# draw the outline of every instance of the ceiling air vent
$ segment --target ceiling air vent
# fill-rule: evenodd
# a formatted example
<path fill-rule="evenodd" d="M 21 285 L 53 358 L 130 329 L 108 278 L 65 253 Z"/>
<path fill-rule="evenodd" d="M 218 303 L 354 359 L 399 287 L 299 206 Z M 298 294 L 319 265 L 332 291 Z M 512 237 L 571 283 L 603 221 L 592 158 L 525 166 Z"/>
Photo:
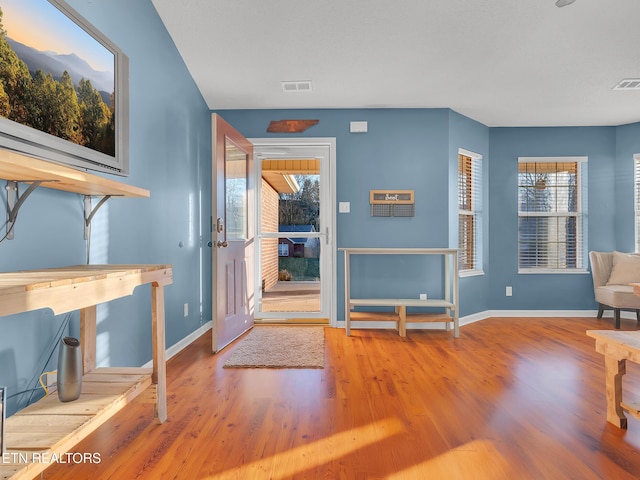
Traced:
<path fill-rule="evenodd" d="M 640 78 L 634 78 L 630 79 L 624 79 L 620 81 L 617 85 L 613 87 L 613 90 L 640 90 Z"/>
<path fill-rule="evenodd" d="M 282 86 L 283 92 L 287 93 L 294 92 L 311 92 L 312 90 L 311 81 L 283 81 Z"/>

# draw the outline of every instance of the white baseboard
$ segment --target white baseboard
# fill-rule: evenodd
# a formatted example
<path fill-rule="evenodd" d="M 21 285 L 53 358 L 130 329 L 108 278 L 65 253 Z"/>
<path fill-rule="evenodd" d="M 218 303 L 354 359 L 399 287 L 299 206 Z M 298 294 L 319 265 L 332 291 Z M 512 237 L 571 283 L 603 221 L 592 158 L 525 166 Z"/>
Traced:
<path fill-rule="evenodd" d="M 490 310 L 490 311 L 483 312 L 487 314 L 485 318 L 494 317 L 592 317 L 595 319 L 597 316 L 597 310 Z M 636 315 L 635 312 L 627 311 L 621 311 L 621 318 L 636 319 Z M 613 318 L 613 310 L 605 310 L 603 316 L 605 318 Z"/>
<path fill-rule="evenodd" d="M 459 318 L 459 326 L 463 326 L 490 318 L 525 317 L 591 317 L 596 318 L 598 310 L 487 310 Z M 168 360 L 177 354 L 206 332 L 212 328 L 212 321 L 209 321 L 166 350 L 166 359 Z M 396 329 L 396 322 L 381 322 L 351 321 L 352 328 L 377 329 Z M 445 322 L 433 322 L 415 323 L 407 324 L 407 329 L 436 329 L 445 330 Z M 628 319 L 637 319 L 634 312 L 621 311 L 621 317 Z M 605 310 L 603 317 L 613 318 L 613 310 Z M 335 328 L 345 328 L 345 321 L 338 321 Z M 152 362 L 150 361 L 141 367 L 145 368 L 152 368 Z"/>
<path fill-rule="evenodd" d="M 490 318 L 527 317 L 592 317 L 595 319 L 597 315 L 597 310 L 487 310 L 459 318 L 459 326 L 463 326 Z M 374 329 L 392 329 L 396 328 L 396 323 L 391 321 L 387 322 L 382 322 L 352 321 L 351 326 L 355 329 L 359 328 Z M 415 323 L 407 324 L 407 330 L 416 329 L 444 329 L 446 325 L 442 322 L 435 322 Z M 636 319 L 635 312 L 622 312 L 621 313 L 621 318 Z M 613 311 L 604 311 L 603 317 L 608 318 L 613 318 Z M 345 321 L 337 321 L 337 328 L 345 328 Z"/>
<path fill-rule="evenodd" d="M 170 347 L 166 351 L 166 360 L 168 360 L 180 352 L 202 335 L 212 328 L 212 321 L 209 321 Z M 142 366 L 142 368 L 152 368 L 152 360 Z"/>
<path fill-rule="evenodd" d="M 596 317 L 597 313 L 597 310 L 489 310 L 484 312 L 487 316 L 484 318 L 495 317 L 592 317 L 590 316 Z"/>

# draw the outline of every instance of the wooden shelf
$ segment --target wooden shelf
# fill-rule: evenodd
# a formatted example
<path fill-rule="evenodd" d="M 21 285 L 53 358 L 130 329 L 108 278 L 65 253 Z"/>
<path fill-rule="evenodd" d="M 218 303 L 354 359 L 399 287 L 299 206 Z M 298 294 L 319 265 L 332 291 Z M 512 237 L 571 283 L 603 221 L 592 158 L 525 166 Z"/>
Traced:
<path fill-rule="evenodd" d="M 115 196 L 144 198 L 150 196 L 149 190 L 133 186 L 61 165 L 4 149 L 0 149 L 0 178 L 11 181 L 30 183 L 43 180 L 42 187 L 66 191 L 91 196 L 104 196 L 108 195 Z"/>
<path fill-rule="evenodd" d="M 454 318 L 449 315 L 445 313 L 406 313 L 406 322 L 409 323 L 445 322 L 454 322 Z"/>
<path fill-rule="evenodd" d="M 118 411 L 152 385 L 152 369 L 136 368 L 100 368 L 83 375 L 82 393 L 76 401 L 61 403 L 55 392 L 15 414 L 6 420 L 6 453 L 3 461 L 0 465 L 0 480 L 32 479 L 47 468 L 54 455 L 61 456 L 79 442 L 95 430 Z"/>
<path fill-rule="evenodd" d="M 399 313 L 395 312 L 378 312 L 358 311 L 354 311 L 350 313 L 351 320 L 362 321 L 393 321 L 398 322 L 400 319 Z"/>

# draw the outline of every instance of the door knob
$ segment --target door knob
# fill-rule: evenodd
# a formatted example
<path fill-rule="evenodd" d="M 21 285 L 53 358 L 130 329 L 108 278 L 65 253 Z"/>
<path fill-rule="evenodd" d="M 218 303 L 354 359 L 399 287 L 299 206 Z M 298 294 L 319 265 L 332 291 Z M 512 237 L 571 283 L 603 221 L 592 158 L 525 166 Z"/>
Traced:
<path fill-rule="evenodd" d="M 212 241 L 209 241 L 207 244 L 207 246 L 211 248 L 213 244 L 212 245 Z"/>
<path fill-rule="evenodd" d="M 217 244 L 216 244 L 218 248 L 225 247 L 229 246 L 227 241 L 217 241 Z"/>

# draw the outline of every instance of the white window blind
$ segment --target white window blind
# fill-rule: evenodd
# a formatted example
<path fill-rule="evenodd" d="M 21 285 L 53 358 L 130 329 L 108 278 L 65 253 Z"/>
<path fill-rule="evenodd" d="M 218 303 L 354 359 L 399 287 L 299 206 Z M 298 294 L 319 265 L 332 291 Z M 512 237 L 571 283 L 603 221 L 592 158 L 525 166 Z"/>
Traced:
<path fill-rule="evenodd" d="M 519 273 L 537 273 L 579 271 L 584 271 L 584 239 L 585 217 L 582 206 L 586 157 L 560 157 L 556 158 L 538 157 L 519 158 L 518 171 L 518 241 Z"/>
<path fill-rule="evenodd" d="M 640 154 L 634 154 L 634 201 L 635 223 L 635 252 L 640 253 Z"/>
<path fill-rule="evenodd" d="M 481 247 L 482 233 L 482 156 L 459 149 L 458 160 L 458 194 L 459 230 L 458 234 L 459 244 L 459 272 L 465 272 L 482 271 Z"/>

